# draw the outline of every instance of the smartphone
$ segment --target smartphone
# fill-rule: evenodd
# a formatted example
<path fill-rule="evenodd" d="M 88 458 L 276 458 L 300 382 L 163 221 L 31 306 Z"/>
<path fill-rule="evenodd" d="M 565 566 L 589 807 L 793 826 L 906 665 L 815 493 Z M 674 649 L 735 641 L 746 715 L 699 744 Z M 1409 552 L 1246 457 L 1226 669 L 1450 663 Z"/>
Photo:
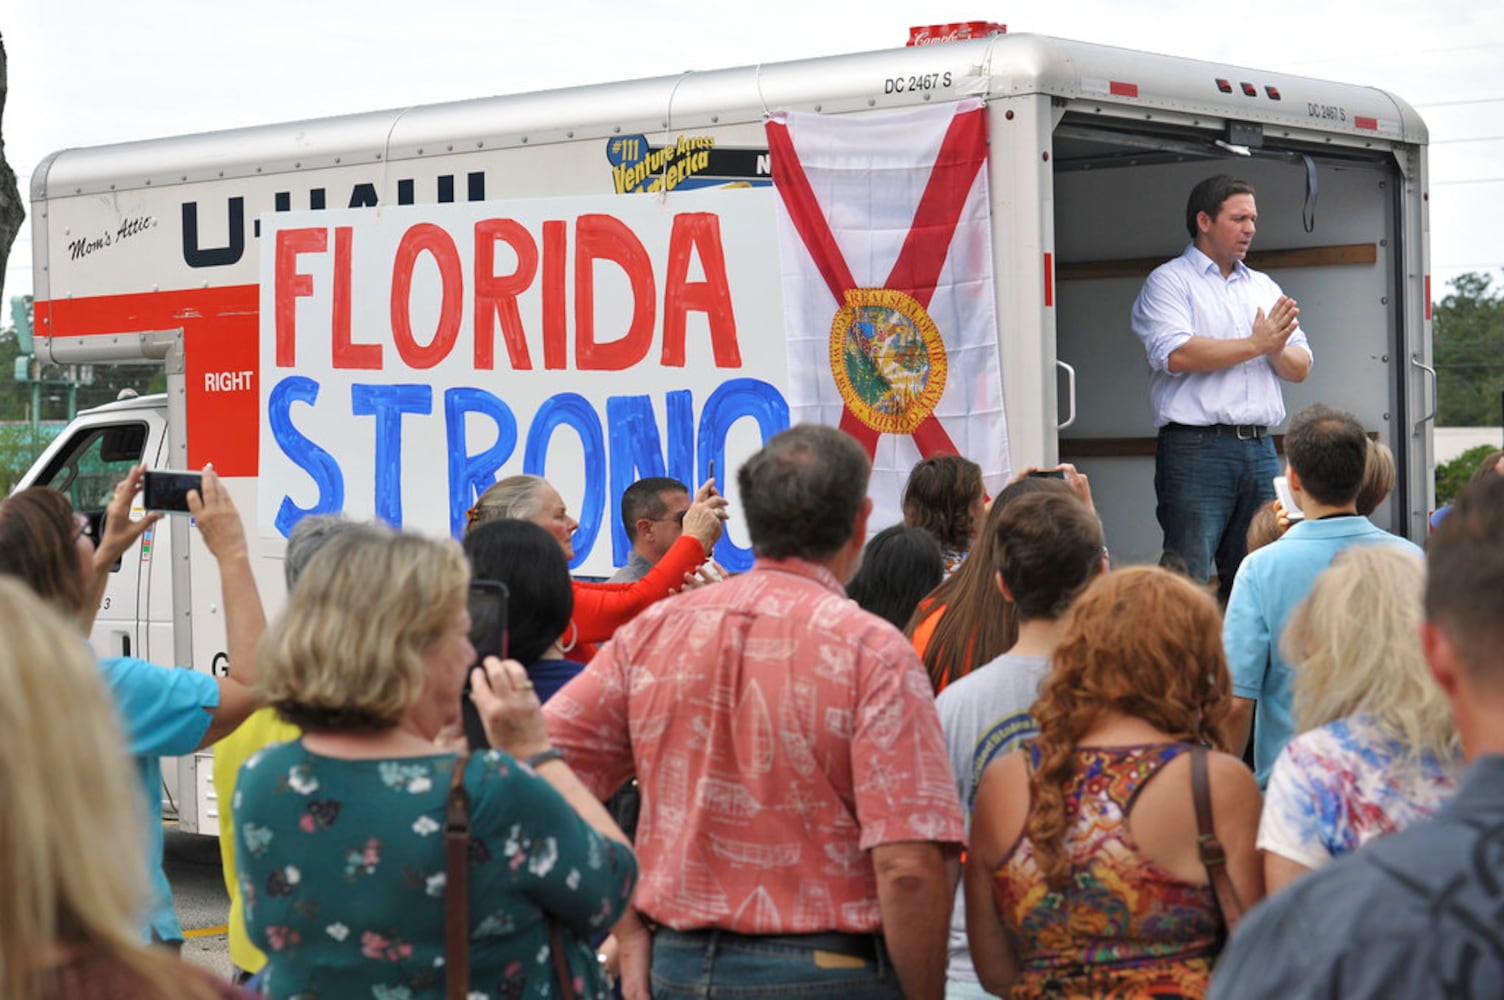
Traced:
<path fill-rule="evenodd" d="M 1065 480 L 1065 473 L 1063 469 L 1054 469 L 1052 470 L 1036 470 L 1029 473 L 1030 477 L 1052 478 Z"/>
<path fill-rule="evenodd" d="M 179 513 L 189 513 L 187 498 L 188 491 L 201 491 L 202 474 L 197 472 L 158 470 L 147 470 L 144 475 L 144 489 L 143 504 L 148 511 L 159 511 Z"/>
<path fill-rule="evenodd" d="M 1304 520 L 1304 514 L 1297 505 L 1292 492 L 1289 486 L 1287 476 L 1278 476 L 1273 479 L 1273 486 L 1277 497 L 1285 512 L 1287 519 L 1291 521 Z"/>
<path fill-rule="evenodd" d="M 708 468 L 708 474 L 707 478 L 713 480 L 716 474 L 716 465 L 714 457 L 709 459 Z"/>
<path fill-rule="evenodd" d="M 470 640 L 476 651 L 476 661 L 471 665 L 470 676 L 478 669 L 486 677 L 482 663 L 487 656 L 505 659 L 508 651 L 508 615 L 509 593 L 505 584 L 498 581 L 478 579 L 472 581 L 469 588 L 468 608 L 471 619 Z M 477 710 L 472 701 L 468 682 L 461 694 L 461 714 L 467 741 L 472 750 L 484 750 L 490 746 Z"/>

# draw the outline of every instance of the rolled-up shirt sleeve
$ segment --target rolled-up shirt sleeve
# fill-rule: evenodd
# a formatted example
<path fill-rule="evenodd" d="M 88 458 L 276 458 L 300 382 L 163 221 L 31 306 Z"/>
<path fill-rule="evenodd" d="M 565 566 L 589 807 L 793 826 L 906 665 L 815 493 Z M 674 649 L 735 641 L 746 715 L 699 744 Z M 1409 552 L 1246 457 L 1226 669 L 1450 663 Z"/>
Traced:
<path fill-rule="evenodd" d="M 130 754 L 141 758 L 191 754 L 202 742 L 213 719 L 211 711 L 220 704 L 217 678 L 190 669 L 162 667 L 133 657 L 114 657 L 100 661 L 100 668 L 113 697 L 124 728 Z"/>
<path fill-rule="evenodd" d="M 1169 371 L 1169 356 L 1196 335 L 1192 325 L 1191 295 L 1182 277 L 1165 266 L 1152 272 L 1141 290 L 1132 310 L 1132 325 L 1146 352 L 1151 370 L 1173 376 L 1184 374 Z"/>

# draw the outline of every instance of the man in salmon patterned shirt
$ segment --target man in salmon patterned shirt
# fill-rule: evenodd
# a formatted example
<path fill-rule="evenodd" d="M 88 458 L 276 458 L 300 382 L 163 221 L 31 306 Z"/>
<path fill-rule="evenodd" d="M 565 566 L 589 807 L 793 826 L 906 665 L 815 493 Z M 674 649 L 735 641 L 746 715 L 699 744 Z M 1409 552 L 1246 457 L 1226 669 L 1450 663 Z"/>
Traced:
<path fill-rule="evenodd" d="M 644 797 L 636 844 L 643 873 L 634 904 L 653 932 L 650 960 L 653 997 L 717 996 L 719 988 L 798 990 L 801 996 L 939 998 L 943 993 L 946 934 L 955 852 L 964 839 L 964 825 L 928 680 L 911 645 L 891 625 L 848 601 L 842 586 L 859 564 L 872 502 L 865 494 L 871 465 L 857 441 L 834 428 L 801 424 L 773 438 L 739 470 L 740 493 L 757 562 L 745 575 L 656 604 L 619 631 L 585 670 L 546 705 L 550 735 L 577 773 L 604 799 L 635 771 Z M 646 997 L 648 938 L 637 927 L 619 927 L 625 995 Z"/>

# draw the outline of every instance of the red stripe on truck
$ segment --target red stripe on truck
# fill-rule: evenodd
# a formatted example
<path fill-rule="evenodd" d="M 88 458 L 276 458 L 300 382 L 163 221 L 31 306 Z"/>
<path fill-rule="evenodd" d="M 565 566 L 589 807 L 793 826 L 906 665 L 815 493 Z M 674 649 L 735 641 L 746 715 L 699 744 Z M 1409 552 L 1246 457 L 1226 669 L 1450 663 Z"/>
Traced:
<path fill-rule="evenodd" d="M 1115 96 L 1122 96 L 1135 98 L 1139 97 L 1139 89 L 1137 84 L 1117 81 L 1109 81 L 1109 93 Z"/>
<path fill-rule="evenodd" d="M 123 335 L 182 328 L 184 332 L 187 414 L 187 465 L 196 470 L 211 461 L 222 476 L 255 477 L 258 469 L 259 389 L 259 286 L 251 285 L 39 301 L 35 305 L 35 323 L 39 334 L 66 338 Z"/>
<path fill-rule="evenodd" d="M 1377 119 L 1371 117 L 1359 116 L 1355 116 L 1354 121 L 1354 126 L 1359 129 L 1370 130 L 1376 131 L 1378 127 Z"/>

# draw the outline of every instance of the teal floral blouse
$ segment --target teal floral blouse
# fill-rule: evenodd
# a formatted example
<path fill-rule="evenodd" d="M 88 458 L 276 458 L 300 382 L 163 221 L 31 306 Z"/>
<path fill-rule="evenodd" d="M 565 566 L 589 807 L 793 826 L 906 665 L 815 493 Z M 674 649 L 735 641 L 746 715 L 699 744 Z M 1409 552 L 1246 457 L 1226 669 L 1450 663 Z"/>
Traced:
<path fill-rule="evenodd" d="M 319 756 L 295 742 L 268 747 L 246 762 L 236 786 L 234 809 L 239 877 L 250 938 L 269 956 L 267 990 L 275 998 L 370 998 L 374 1000 L 413 1000 L 444 997 L 444 806 L 456 757 L 451 755 L 380 760 L 349 760 Z M 559 920 L 576 995 L 590 998 L 610 996 L 588 938 L 609 928 L 626 908 L 638 874 L 632 851 L 592 830 L 549 784 L 505 752 L 494 750 L 471 756 L 464 779 L 471 796 L 472 833 L 469 874 L 471 1000 L 558 997 L 546 915 Z"/>

